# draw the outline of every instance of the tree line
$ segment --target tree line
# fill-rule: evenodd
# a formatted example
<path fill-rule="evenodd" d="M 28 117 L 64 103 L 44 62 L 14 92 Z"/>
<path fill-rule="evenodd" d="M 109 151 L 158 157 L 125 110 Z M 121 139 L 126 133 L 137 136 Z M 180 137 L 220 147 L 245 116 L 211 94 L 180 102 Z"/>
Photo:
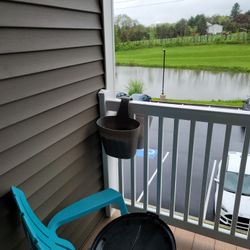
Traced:
<path fill-rule="evenodd" d="M 226 16 L 218 15 L 207 17 L 203 14 L 192 16 L 188 19 L 181 18 L 178 22 L 174 23 L 165 23 L 154 25 L 149 26 L 145 26 L 141 24 L 137 21 L 124 14 L 122 15 L 118 15 L 115 19 L 114 27 L 115 33 L 115 39 L 116 43 L 122 43 L 130 41 L 135 41 L 155 39 L 160 39 L 181 37 L 188 36 L 203 35 L 207 34 L 207 23 L 215 24 L 219 24 L 223 26 L 223 32 L 228 34 L 243 31 L 250 32 L 250 10 L 244 13 L 242 12 L 238 3 L 235 3 L 232 8 L 230 15 Z"/>

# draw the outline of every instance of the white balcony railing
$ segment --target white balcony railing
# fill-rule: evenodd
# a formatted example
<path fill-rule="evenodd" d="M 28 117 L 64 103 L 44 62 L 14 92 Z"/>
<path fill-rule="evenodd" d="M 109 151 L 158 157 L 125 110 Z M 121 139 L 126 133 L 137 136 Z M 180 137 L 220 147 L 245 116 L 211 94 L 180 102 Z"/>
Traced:
<path fill-rule="evenodd" d="M 129 167 L 127 159 L 124 166 L 124 160 L 118 159 L 118 166 L 110 166 L 114 163 L 115 159 L 109 159 L 103 152 L 105 185 L 119 188 L 119 191 L 124 194 L 129 211 L 133 212 L 144 211 L 149 211 L 157 213 L 166 223 L 210 237 L 244 247 L 249 248 L 250 244 L 250 230 L 239 230 L 237 225 L 247 158 L 249 150 L 250 132 L 250 113 L 240 110 L 225 109 L 206 107 L 198 107 L 178 105 L 163 104 L 132 101 L 129 105 L 129 110 L 131 114 L 139 115 L 144 117 L 144 143 L 143 170 L 139 176 L 136 166 L 136 157 L 130 160 Z M 242 143 L 237 142 L 237 147 L 241 149 L 242 154 L 232 217 L 231 226 L 225 226 L 220 222 L 225 176 L 232 134 L 232 131 L 239 127 L 243 130 Z M 182 190 L 184 199 L 182 211 L 176 211 L 176 204 L 178 169 L 179 137 L 180 125 L 183 121 L 187 121 L 189 125 L 188 128 L 188 137 L 186 155 L 181 154 L 186 160 L 185 189 Z M 209 178 L 213 181 L 213 176 L 216 172 L 215 168 L 216 160 L 211 172 L 212 159 L 210 159 L 211 152 L 216 143 L 216 150 L 221 149 L 221 156 L 217 202 L 215 205 L 215 212 L 213 220 L 206 219 L 207 205 L 208 200 L 206 195 L 211 194 L 211 182 Z M 199 123 L 207 124 L 201 128 L 204 136 L 204 145 L 205 153 L 199 171 L 201 186 L 201 190 L 197 191 L 192 189 L 195 157 L 194 151 L 196 139 L 195 134 L 198 127 Z M 150 143 L 149 138 L 149 116 L 153 116 L 158 122 L 157 137 L 158 152 L 157 157 L 156 170 L 149 180 L 149 158 L 148 151 Z M 166 178 L 163 174 L 163 162 L 167 156 L 163 154 L 163 143 L 171 139 L 172 146 L 171 155 L 170 174 L 169 197 L 163 197 L 163 187 L 167 187 L 164 183 Z M 111 98 L 108 91 L 101 91 L 99 94 L 100 108 L 101 116 L 106 115 L 108 111 L 117 111 L 119 106 L 120 99 Z M 198 200 L 196 217 L 190 214 L 190 203 L 192 192 L 196 192 L 200 196 Z M 149 202 L 149 182 L 156 178 L 156 188 L 151 192 L 156 192 L 155 197 L 155 202 Z M 171 131 L 171 137 L 164 137 L 164 122 L 167 120 L 173 120 L 173 128 Z M 143 184 L 141 196 L 138 200 L 137 187 L 138 178 L 143 178 Z M 217 143 L 218 132 L 215 133 L 217 126 L 222 126 L 225 130 L 220 130 L 222 141 Z M 170 201 L 168 207 L 162 205 L 162 201 L 166 198 Z M 124 175 L 124 168 L 130 168 L 129 174 Z M 124 191 L 124 177 L 126 180 L 126 195 Z M 118 175 L 114 174 L 118 168 Z"/>

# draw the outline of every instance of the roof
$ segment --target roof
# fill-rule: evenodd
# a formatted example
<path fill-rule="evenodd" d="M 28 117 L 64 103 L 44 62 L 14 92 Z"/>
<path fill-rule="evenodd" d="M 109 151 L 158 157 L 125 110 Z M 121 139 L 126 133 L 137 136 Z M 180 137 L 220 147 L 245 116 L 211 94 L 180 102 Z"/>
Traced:
<path fill-rule="evenodd" d="M 241 160 L 241 152 L 229 152 L 228 155 L 229 156 L 228 161 L 228 166 L 227 170 L 233 172 L 239 173 L 239 171 Z M 246 168 L 246 172 L 244 173 L 250 175 L 250 154 L 248 154 Z"/>

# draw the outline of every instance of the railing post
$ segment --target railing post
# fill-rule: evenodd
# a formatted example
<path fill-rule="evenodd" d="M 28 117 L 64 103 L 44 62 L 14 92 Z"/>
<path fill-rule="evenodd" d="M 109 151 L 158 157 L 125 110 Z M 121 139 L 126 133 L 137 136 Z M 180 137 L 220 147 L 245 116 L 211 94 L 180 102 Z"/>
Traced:
<path fill-rule="evenodd" d="M 172 162 L 172 166 L 171 181 L 171 185 L 170 210 L 170 217 L 173 218 L 174 216 L 175 209 L 176 193 L 176 183 L 177 173 L 178 149 L 178 139 L 179 123 L 179 119 L 174 119 L 174 133 L 173 137 Z"/>
<path fill-rule="evenodd" d="M 202 226 L 203 224 L 204 217 L 205 213 L 204 214 L 205 206 L 205 196 L 207 188 L 207 180 L 209 164 L 211 148 L 212 137 L 213 131 L 213 123 L 208 123 L 207 132 L 206 142 L 205 155 L 203 171 L 202 185 L 201 192 L 200 208 L 199 215 L 199 226 Z"/>
<path fill-rule="evenodd" d="M 188 161 L 187 171 L 186 182 L 186 188 L 185 201 L 184 220 L 184 221 L 188 221 L 189 211 L 190 204 L 191 184 L 192 175 L 193 167 L 193 163 L 194 145 L 195 128 L 196 122 L 193 120 L 192 119 L 190 123 L 189 142 Z"/>
<path fill-rule="evenodd" d="M 163 117 L 159 117 L 158 134 L 158 151 L 157 168 L 157 201 L 156 212 L 159 216 L 160 213 L 162 201 L 162 167 L 163 163 L 162 160 L 163 142 L 163 123 L 164 119 Z"/>
<path fill-rule="evenodd" d="M 111 157 L 106 154 L 104 149 L 102 145 L 102 154 L 103 168 L 104 188 L 112 188 L 116 190 L 119 190 L 118 179 L 118 160 L 115 158 Z M 106 95 L 111 92 L 106 90 L 105 90 L 101 90 L 98 94 L 99 100 L 99 105 L 100 117 L 104 116 L 107 114 L 106 103 Z M 111 207 L 107 207 L 106 210 L 106 215 L 107 217 L 111 217 L 114 211 Z"/>
<path fill-rule="evenodd" d="M 215 217 L 215 223 L 214 230 L 218 232 L 220 220 L 221 209 L 223 194 L 224 185 L 226 169 L 230 142 L 232 127 L 231 125 L 227 125 L 225 135 L 224 146 L 223 153 L 222 162 L 220 170 L 220 175 L 219 179 L 220 181 L 218 193 L 216 208 Z"/>
<path fill-rule="evenodd" d="M 144 198 L 143 205 L 144 211 L 147 211 L 148 205 L 148 181 L 149 169 L 148 148 L 148 143 L 149 145 L 148 137 L 148 133 L 149 121 L 148 116 L 145 116 L 144 119 Z"/>
<path fill-rule="evenodd" d="M 250 128 L 246 126 L 244 142 L 241 158 L 240 169 L 238 178 L 237 189 L 235 199 L 233 214 L 232 220 L 231 231 L 231 235 L 234 236 L 235 234 L 236 229 L 237 225 L 239 211 L 241 199 L 242 192 L 244 179 L 245 175 L 247 161 L 248 155 L 249 146 L 250 136 Z"/>

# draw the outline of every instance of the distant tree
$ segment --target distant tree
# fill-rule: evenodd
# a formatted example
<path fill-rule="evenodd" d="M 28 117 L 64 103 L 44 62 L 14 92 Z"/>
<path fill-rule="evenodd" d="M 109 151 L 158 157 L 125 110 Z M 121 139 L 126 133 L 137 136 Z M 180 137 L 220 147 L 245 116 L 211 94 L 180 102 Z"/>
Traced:
<path fill-rule="evenodd" d="M 147 31 L 148 29 L 148 33 L 149 39 L 153 40 L 153 39 L 157 38 L 156 30 L 156 26 L 154 25 L 150 25 L 152 26 L 148 27 Z"/>
<path fill-rule="evenodd" d="M 211 23 L 212 24 L 221 24 L 221 17 L 223 16 L 218 15 L 214 15 L 212 16 L 207 18 L 207 22 Z"/>
<path fill-rule="evenodd" d="M 189 31 L 192 36 L 195 36 L 197 33 L 197 26 L 191 27 L 189 25 Z"/>
<path fill-rule="evenodd" d="M 245 24 L 249 22 L 249 16 L 245 14 L 240 14 L 236 16 L 234 20 L 236 23 L 241 24 Z"/>
<path fill-rule="evenodd" d="M 226 32 L 236 32 L 237 30 L 237 26 L 235 22 L 233 21 L 232 21 L 231 17 L 227 16 L 219 16 L 218 20 L 218 24 L 222 25 L 223 26 L 223 30 Z"/>
<path fill-rule="evenodd" d="M 169 38 L 176 37 L 176 32 L 175 25 L 166 23 L 162 24 L 157 24 L 156 27 L 156 37 L 159 39 Z"/>
<path fill-rule="evenodd" d="M 156 36 L 158 39 L 162 39 L 167 38 L 169 34 L 168 33 L 168 27 L 167 29 L 168 24 L 157 24 L 156 27 Z"/>
<path fill-rule="evenodd" d="M 126 28 L 130 28 L 135 25 L 139 24 L 139 22 L 138 21 L 131 18 L 125 14 L 121 14 L 115 17 L 115 25 L 116 25 L 121 28 L 126 27 Z"/>
<path fill-rule="evenodd" d="M 188 35 L 189 28 L 188 27 L 188 23 L 186 19 L 181 19 L 181 20 L 177 22 L 175 26 L 176 32 L 178 36 L 184 36 Z"/>
<path fill-rule="evenodd" d="M 188 25 L 193 28 L 194 27 L 196 26 L 196 21 L 194 17 L 192 16 L 191 16 L 188 21 Z"/>
<path fill-rule="evenodd" d="M 207 22 L 205 17 L 202 13 L 202 15 L 197 15 L 195 18 L 197 28 L 197 32 L 201 35 L 203 35 L 207 33 Z"/>
<path fill-rule="evenodd" d="M 246 30 L 250 29 L 250 16 L 249 16 L 245 14 L 239 14 L 239 15 L 235 17 L 234 22 L 239 30 L 243 30 L 248 31 Z"/>
<path fill-rule="evenodd" d="M 135 20 L 124 14 L 123 15 L 119 15 L 116 17 L 115 18 L 114 28 L 115 32 L 115 40 L 117 43 L 122 42 L 133 41 L 140 40 L 148 38 L 148 35 L 146 27 L 141 24 L 136 20 Z"/>
<path fill-rule="evenodd" d="M 248 10 L 245 14 L 249 16 L 250 16 L 250 10 Z"/>
<path fill-rule="evenodd" d="M 231 15 L 229 15 L 233 18 L 231 19 L 235 19 L 241 12 L 239 3 L 236 2 L 233 6 L 231 11 Z"/>

